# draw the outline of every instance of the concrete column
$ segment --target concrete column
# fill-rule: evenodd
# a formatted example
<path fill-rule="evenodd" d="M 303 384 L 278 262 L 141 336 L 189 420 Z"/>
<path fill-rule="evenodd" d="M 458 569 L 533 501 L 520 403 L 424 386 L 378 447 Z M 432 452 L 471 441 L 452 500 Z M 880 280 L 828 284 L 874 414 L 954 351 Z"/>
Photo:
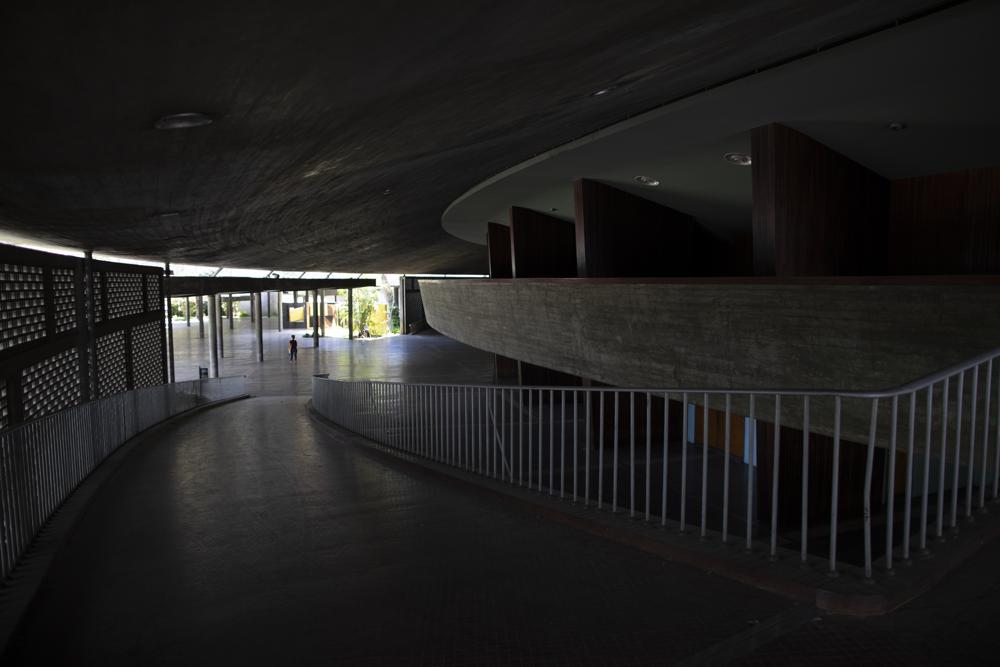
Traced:
<path fill-rule="evenodd" d="M 320 290 L 320 311 L 319 318 L 320 330 L 321 336 L 325 336 L 325 296 L 326 298 L 325 290 Z"/>
<path fill-rule="evenodd" d="M 165 262 L 164 285 L 166 294 L 167 312 L 167 336 L 168 358 L 168 382 L 176 382 L 174 356 L 174 343 L 172 323 L 172 302 L 170 288 L 170 263 Z"/>
<path fill-rule="evenodd" d="M 319 303 L 318 290 L 312 290 L 313 300 L 313 339 L 314 343 L 313 347 L 319 347 Z"/>
<path fill-rule="evenodd" d="M 217 323 L 217 329 L 218 335 L 217 337 L 219 349 L 219 357 L 224 359 L 224 337 L 223 333 L 224 329 L 221 325 L 222 315 L 221 311 L 222 295 L 218 294 L 219 295 L 213 295 L 213 300 L 216 304 L 218 321 Z"/>
<path fill-rule="evenodd" d="M 400 326 L 400 334 L 407 334 L 408 332 L 406 317 L 406 276 L 402 275 L 400 278 L 398 301 L 398 306 Z"/>
<path fill-rule="evenodd" d="M 231 292 L 228 296 L 228 312 L 229 328 L 232 330 L 234 327 L 234 307 L 233 296 Z"/>
<path fill-rule="evenodd" d="M 204 339 L 205 335 L 204 320 L 204 312 L 205 308 L 204 299 L 204 295 L 198 295 L 196 298 L 197 314 L 199 326 L 199 338 Z"/>
<path fill-rule="evenodd" d="M 185 297 L 185 309 L 186 323 L 189 328 L 191 325 L 191 297 Z"/>
<path fill-rule="evenodd" d="M 267 316 L 269 319 L 272 317 L 270 292 L 268 292 L 267 295 Z"/>
<path fill-rule="evenodd" d="M 218 310 L 218 296 L 213 294 L 209 298 L 209 312 L 210 364 L 210 377 L 219 377 L 219 365 L 221 333 L 219 325 L 220 321 Z"/>
<path fill-rule="evenodd" d="M 252 296 L 252 304 L 255 304 L 258 316 L 256 319 L 257 355 L 259 362 L 263 362 L 264 358 L 263 351 L 263 318 L 259 316 L 261 312 L 261 294 L 259 292 Z"/>
<path fill-rule="evenodd" d="M 280 289 L 277 293 L 278 325 L 277 329 L 281 333 L 283 326 L 283 310 L 282 301 L 283 293 Z"/>
<path fill-rule="evenodd" d="M 349 332 L 349 339 L 353 340 L 354 336 L 353 327 L 353 288 L 348 288 L 348 310 L 349 318 L 348 316 Z"/>
<path fill-rule="evenodd" d="M 257 314 L 257 310 L 255 306 L 255 299 L 254 294 L 252 291 L 249 296 L 250 308 L 250 313 L 251 323 L 255 322 Z"/>

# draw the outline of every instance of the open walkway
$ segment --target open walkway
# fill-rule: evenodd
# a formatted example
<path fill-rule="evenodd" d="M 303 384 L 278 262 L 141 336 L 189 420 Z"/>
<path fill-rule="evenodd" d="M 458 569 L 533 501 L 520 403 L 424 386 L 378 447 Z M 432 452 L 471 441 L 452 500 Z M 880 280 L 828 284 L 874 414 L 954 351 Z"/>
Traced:
<path fill-rule="evenodd" d="M 225 357 L 220 360 L 220 375 L 247 375 L 249 390 L 256 395 L 308 395 L 311 391 L 312 374 L 325 373 L 337 379 L 365 379 L 410 382 L 492 383 L 494 375 L 493 355 L 429 331 L 415 335 L 353 340 L 321 337 L 319 348 L 314 348 L 312 338 L 303 339 L 304 329 L 277 331 L 277 318 L 264 318 L 264 363 L 257 362 L 255 326 L 247 317 L 234 320 L 234 328 L 230 330 L 227 322 L 222 323 Z M 209 367 L 208 327 L 206 320 L 205 338 L 200 338 L 197 321 L 193 320 L 189 328 L 183 321 L 174 320 L 175 369 L 177 381 L 197 379 L 199 367 Z M 293 333 L 299 341 L 298 363 L 289 364 L 287 354 L 287 341 Z"/>

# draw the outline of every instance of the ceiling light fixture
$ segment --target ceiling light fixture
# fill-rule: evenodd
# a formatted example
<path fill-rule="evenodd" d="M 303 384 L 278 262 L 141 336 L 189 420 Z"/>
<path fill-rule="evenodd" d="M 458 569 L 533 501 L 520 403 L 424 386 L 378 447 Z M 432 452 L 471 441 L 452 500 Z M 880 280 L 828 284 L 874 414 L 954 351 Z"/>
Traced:
<path fill-rule="evenodd" d="M 171 114 L 164 116 L 157 120 L 154 124 L 155 129 L 161 130 L 186 129 L 204 126 L 211 124 L 213 120 L 210 116 L 204 113 L 196 112 L 182 112 L 184 113 Z"/>
<path fill-rule="evenodd" d="M 162 211 L 164 212 L 159 212 L 154 215 L 154 217 L 161 219 L 171 218 L 178 217 L 182 214 L 178 211 Z"/>
<path fill-rule="evenodd" d="M 391 188 L 385 188 L 382 193 L 382 194 L 386 196 L 392 194 L 392 192 Z"/>
<path fill-rule="evenodd" d="M 749 154 L 737 152 L 729 152 L 724 155 L 724 159 L 728 162 L 740 166 L 750 166 L 752 163 L 752 159 Z"/>
<path fill-rule="evenodd" d="M 907 127 L 906 123 L 895 121 L 897 122 L 890 122 L 888 125 L 888 129 L 892 131 L 897 132 L 905 130 Z"/>
<path fill-rule="evenodd" d="M 659 186 L 661 182 L 657 179 L 652 177 L 645 176 L 639 175 L 641 176 L 635 176 L 634 180 L 643 185 L 651 187 Z"/>
<path fill-rule="evenodd" d="M 593 91 L 590 95 L 592 97 L 600 97 L 605 95 L 611 92 L 616 89 L 616 86 L 611 86 L 604 88 Z"/>

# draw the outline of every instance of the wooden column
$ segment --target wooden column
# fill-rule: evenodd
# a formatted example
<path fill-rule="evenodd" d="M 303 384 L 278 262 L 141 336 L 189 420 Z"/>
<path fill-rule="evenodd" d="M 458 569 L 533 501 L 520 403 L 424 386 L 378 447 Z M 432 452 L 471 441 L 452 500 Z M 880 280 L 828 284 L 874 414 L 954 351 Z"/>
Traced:
<path fill-rule="evenodd" d="M 887 268 L 888 247 L 889 184 L 886 179 L 801 133 L 782 125 L 772 124 L 752 130 L 754 269 L 756 275 L 796 276 L 885 275 Z"/>
<path fill-rule="evenodd" d="M 562 277 L 577 277 L 575 257 L 575 230 L 573 224 L 551 216 L 519 207 L 512 207 L 509 212 L 510 220 L 510 238 L 512 277 L 517 278 Z"/>
<path fill-rule="evenodd" d="M 574 181 L 575 235 L 575 248 L 577 272 L 580 277 L 656 277 L 700 275 L 711 251 L 713 237 L 701 228 L 691 216 L 596 181 L 581 179 Z"/>
<path fill-rule="evenodd" d="M 510 231 L 508 227 L 495 223 L 488 223 L 487 238 L 487 245 L 489 264 L 489 274 L 491 278 L 504 279 L 512 278 Z"/>
<path fill-rule="evenodd" d="M 892 275 L 967 274 L 1000 274 L 1000 167 L 995 167 L 895 180 L 891 185 L 889 262 Z"/>

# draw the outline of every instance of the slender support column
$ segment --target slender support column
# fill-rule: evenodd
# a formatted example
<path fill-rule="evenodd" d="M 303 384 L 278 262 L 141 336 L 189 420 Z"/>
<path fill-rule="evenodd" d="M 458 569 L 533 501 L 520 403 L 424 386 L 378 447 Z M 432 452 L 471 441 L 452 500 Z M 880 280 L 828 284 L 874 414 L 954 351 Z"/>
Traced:
<path fill-rule="evenodd" d="M 320 312 L 318 316 L 319 317 L 320 333 L 321 336 L 325 336 L 325 320 L 326 304 L 325 300 L 326 296 L 326 290 L 320 290 Z"/>
<path fill-rule="evenodd" d="M 205 299 L 204 295 L 198 295 L 196 298 L 197 313 L 199 328 L 199 338 L 204 339 L 205 337 L 204 317 L 205 305 Z"/>
<path fill-rule="evenodd" d="M 400 278 L 399 294 L 398 299 L 398 305 L 400 328 L 400 334 L 407 334 L 408 330 L 406 314 L 406 276 L 402 275 Z"/>
<path fill-rule="evenodd" d="M 349 335 L 349 339 L 352 340 L 354 339 L 353 321 L 353 288 L 348 288 L 348 315 Z"/>
<path fill-rule="evenodd" d="M 267 316 L 269 320 L 272 316 L 271 303 L 271 299 L 270 292 L 268 292 L 267 295 Z"/>
<path fill-rule="evenodd" d="M 252 325 L 256 321 L 257 313 L 257 309 L 255 303 L 254 293 L 250 292 L 249 296 L 250 308 L 250 316 Z"/>
<path fill-rule="evenodd" d="M 315 348 L 319 346 L 319 304 L 318 290 L 312 290 L 313 302 L 313 347 Z"/>
<path fill-rule="evenodd" d="M 259 362 L 263 362 L 264 358 L 263 349 L 263 318 L 259 316 L 261 312 L 261 294 L 259 292 L 251 296 L 253 305 L 255 303 L 258 316 L 256 319 L 257 356 Z"/>
<path fill-rule="evenodd" d="M 170 288 L 170 262 L 165 263 L 164 283 L 167 307 L 167 336 L 168 358 L 168 382 L 175 382 L 174 343 L 172 321 L 172 302 Z"/>
<path fill-rule="evenodd" d="M 277 329 L 281 333 L 283 326 L 283 308 L 282 301 L 283 293 L 280 289 L 277 293 L 278 325 Z"/>
<path fill-rule="evenodd" d="M 210 373 L 211 377 L 219 377 L 219 366 L 221 334 L 220 327 L 220 319 L 218 311 L 218 295 L 209 295 L 209 312 L 210 364 Z"/>
<path fill-rule="evenodd" d="M 232 330 L 234 327 L 234 307 L 233 296 L 231 292 L 228 296 L 228 314 L 229 328 Z"/>
<path fill-rule="evenodd" d="M 223 333 L 221 308 L 223 295 L 219 294 L 212 297 L 218 310 L 216 316 L 218 320 L 216 323 L 217 327 L 217 335 L 219 354 L 219 358 L 224 358 L 224 337 Z"/>
<path fill-rule="evenodd" d="M 191 297 L 185 297 L 185 308 L 186 324 L 189 328 L 191 325 Z"/>

